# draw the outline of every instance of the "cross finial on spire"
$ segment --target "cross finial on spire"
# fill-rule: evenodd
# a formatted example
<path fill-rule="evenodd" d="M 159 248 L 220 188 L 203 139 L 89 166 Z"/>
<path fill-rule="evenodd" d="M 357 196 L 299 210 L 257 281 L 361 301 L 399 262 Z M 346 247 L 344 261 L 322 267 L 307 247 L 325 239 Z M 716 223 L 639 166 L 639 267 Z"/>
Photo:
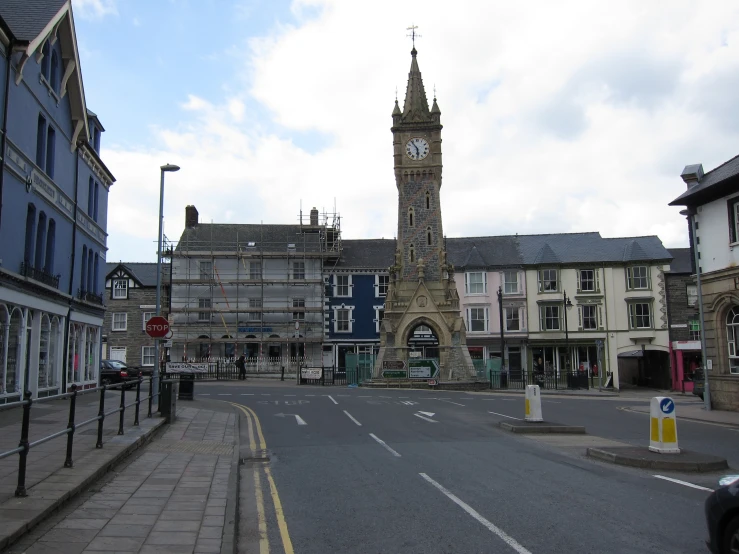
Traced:
<path fill-rule="evenodd" d="M 415 39 L 416 37 L 421 38 L 421 35 L 416 33 L 416 29 L 419 27 L 415 25 L 412 25 L 406 29 L 412 32 L 406 36 L 412 38 L 413 45 L 413 49 L 415 49 Z"/>

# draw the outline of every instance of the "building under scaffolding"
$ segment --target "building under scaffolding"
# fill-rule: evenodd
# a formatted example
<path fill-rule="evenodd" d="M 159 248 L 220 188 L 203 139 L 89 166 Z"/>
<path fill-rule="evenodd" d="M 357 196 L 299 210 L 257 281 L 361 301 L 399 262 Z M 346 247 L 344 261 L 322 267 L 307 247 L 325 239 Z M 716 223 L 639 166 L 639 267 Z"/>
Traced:
<path fill-rule="evenodd" d="M 321 364 L 323 343 L 326 336 L 324 266 L 335 264 L 341 252 L 340 217 L 335 213 L 320 213 L 314 207 L 306 224 L 301 213 L 299 225 L 247 224 L 204 224 L 199 222 L 195 206 L 186 206 L 186 227 L 178 243 L 168 248 L 171 259 L 171 301 L 170 320 L 173 331 L 169 356 L 172 361 L 189 360 L 230 360 L 243 354 L 252 370 L 267 371 L 293 367 L 298 363 Z"/>

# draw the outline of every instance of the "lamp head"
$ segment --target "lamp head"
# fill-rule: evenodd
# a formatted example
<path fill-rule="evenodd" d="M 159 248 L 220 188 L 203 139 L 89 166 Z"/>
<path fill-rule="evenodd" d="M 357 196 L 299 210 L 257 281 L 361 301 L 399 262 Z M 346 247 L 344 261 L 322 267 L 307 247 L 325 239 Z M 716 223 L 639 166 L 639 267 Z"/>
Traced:
<path fill-rule="evenodd" d="M 181 169 L 180 168 L 180 167 L 176 165 L 172 164 L 166 164 L 160 167 L 161 171 L 166 172 L 175 172 Z"/>

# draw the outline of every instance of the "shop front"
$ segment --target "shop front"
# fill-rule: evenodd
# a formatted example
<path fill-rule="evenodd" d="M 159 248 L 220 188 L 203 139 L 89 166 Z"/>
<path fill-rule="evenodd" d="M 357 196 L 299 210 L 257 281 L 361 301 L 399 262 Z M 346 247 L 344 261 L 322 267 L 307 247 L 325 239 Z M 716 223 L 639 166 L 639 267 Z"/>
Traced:
<path fill-rule="evenodd" d="M 694 380 L 696 370 L 701 366 L 701 348 L 700 341 L 674 341 L 670 343 L 670 356 L 671 368 L 672 390 L 683 392 L 693 392 Z"/>

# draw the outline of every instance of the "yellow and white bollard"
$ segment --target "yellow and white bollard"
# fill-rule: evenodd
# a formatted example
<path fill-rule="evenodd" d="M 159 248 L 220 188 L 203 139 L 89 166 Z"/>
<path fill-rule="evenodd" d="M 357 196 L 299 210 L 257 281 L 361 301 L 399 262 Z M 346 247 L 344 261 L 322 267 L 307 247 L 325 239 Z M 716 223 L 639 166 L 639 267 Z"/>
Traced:
<path fill-rule="evenodd" d="M 543 422 L 542 414 L 540 390 L 539 385 L 527 385 L 525 393 L 525 421 L 532 422 Z"/>
<path fill-rule="evenodd" d="M 649 450 L 654 452 L 663 453 L 679 453 L 676 425 L 676 410 L 674 400 L 668 397 L 652 397 L 650 405 L 650 441 Z"/>

